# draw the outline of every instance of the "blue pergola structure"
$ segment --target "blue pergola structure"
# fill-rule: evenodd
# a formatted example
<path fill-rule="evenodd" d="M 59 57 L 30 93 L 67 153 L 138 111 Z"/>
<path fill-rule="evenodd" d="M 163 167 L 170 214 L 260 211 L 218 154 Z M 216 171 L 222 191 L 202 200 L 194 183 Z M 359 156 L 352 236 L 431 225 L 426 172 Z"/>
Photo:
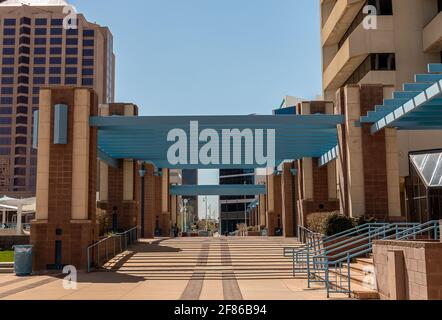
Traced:
<path fill-rule="evenodd" d="M 423 130 L 442 129 L 442 64 L 430 64 L 428 67 L 428 74 L 416 74 L 414 83 L 408 83 L 403 85 L 403 91 L 394 92 L 392 99 L 388 99 L 384 100 L 384 104 L 380 106 L 376 106 L 375 110 L 368 113 L 367 116 L 361 117 L 360 123 L 372 123 L 371 132 L 374 134 L 385 128 L 396 128 L 399 130 Z"/>
<path fill-rule="evenodd" d="M 132 159 L 150 163 L 158 168 L 181 169 L 247 169 L 263 167 L 256 163 L 245 164 L 244 158 L 240 164 L 187 164 L 171 165 L 167 158 L 168 149 L 173 143 L 167 141 L 168 132 L 172 129 L 182 129 L 190 137 L 190 121 L 197 121 L 199 125 L 199 130 L 210 129 L 216 130 L 221 138 L 222 129 L 254 130 L 261 129 L 272 129 L 276 130 L 275 139 L 275 153 L 276 166 L 287 160 L 294 160 L 306 157 L 320 157 L 338 143 L 336 126 L 344 121 L 343 116 L 339 115 L 304 115 L 260 116 L 252 115 L 250 116 L 210 116 L 128 117 L 113 116 L 109 117 L 91 117 L 90 125 L 98 128 L 98 152 L 100 159 L 112 166 L 117 166 L 120 159 Z M 243 142 L 241 152 L 244 156 L 245 145 Z M 199 147 L 203 146 L 206 142 L 200 142 Z M 231 148 L 231 154 L 235 151 Z"/>
<path fill-rule="evenodd" d="M 168 141 L 168 135 L 172 129 L 184 132 L 189 141 L 205 129 L 210 129 L 221 137 L 223 130 L 237 130 L 241 131 L 249 129 L 253 131 L 262 130 L 264 138 L 261 147 L 266 152 L 267 139 L 270 131 L 274 130 L 275 138 L 275 167 L 287 160 L 295 160 L 307 157 L 318 158 L 338 144 L 337 125 L 345 122 L 342 115 L 321 115 L 284 115 L 260 116 L 256 115 L 244 116 L 198 116 L 154 117 L 124 117 L 120 116 L 100 117 L 90 117 L 90 126 L 98 128 L 98 157 L 110 166 L 117 167 L 122 159 L 132 159 L 142 163 L 140 172 L 141 180 L 141 193 L 144 194 L 144 187 L 145 163 L 153 164 L 155 168 L 180 169 L 241 169 L 262 168 L 255 158 L 253 163 L 245 161 L 246 142 L 242 141 L 240 149 L 236 145 L 230 144 L 230 156 L 236 151 L 241 151 L 241 161 L 227 164 L 222 162 L 205 164 L 201 163 L 199 157 L 190 162 L 171 164 L 167 158 L 169 148 L 176 143 Z M 204 195 L 253 195 L 266 194 L 265 186 L 259 185 L 252 186 L 248 185 L 234 186 L 170 186 L 171 195 L 195 196 Z M 187 155 L 194 154 L 200 150 L 208 141 L 201 142 L 198 138 L 192 148 L 192 143 L 187 144 Z M 141 215 L 142 235 L 144 237 L 144 215 Z M 141 196 L 141 212 L 144 212 L 144 196 Z M 224 151 L 223 147 L 219 144 L 219 155 Z M 198 124 L 197 133 L 191 123 Z M 194 150 L 197 142 L 198 148 Z"/>

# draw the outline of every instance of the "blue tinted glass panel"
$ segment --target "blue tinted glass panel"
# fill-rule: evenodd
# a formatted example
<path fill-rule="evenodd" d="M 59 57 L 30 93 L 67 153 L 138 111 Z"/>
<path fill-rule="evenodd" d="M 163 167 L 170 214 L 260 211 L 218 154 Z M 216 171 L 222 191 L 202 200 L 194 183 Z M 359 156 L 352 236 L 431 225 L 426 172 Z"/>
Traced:
<path fill-rule="evenodd" d="M 13 93 L 13 87 L 2 87 L 1 90 L 1 94 L 6 95 L 12 95 Z"/>
<path fill-rule="evenodd" d="M 4 19 L 4 26 L 15 26 L 16 24 L 16 19 L 8 18 L 9 19 Z"/>
<path fill-rule="evenodd" d="M 45 67 L 34 67 L 34 74 L 45 74 Z"/>
<path fill-rule="evenodd" d="M 54 47 L 50 48 L 50 54 L 55 55 L 61 55 L 62 51 L 63 50 L 59 47 Z"/>
<path fill-rule="evenodd" d="M 77 68 L 69 67 L 67 67 L 65 71 L 66 74 L 77 74 Z"/>
<path fill-rule="evenodd" d="M 51 38 L 50 43 L 52 45 L 61 45 L 62 43 L 62 38 Z"/>
<path fill-rule="evenodd" d="M 34 60 L 34 64 L 46 64 L 46 58 L 44 57 L 35 57 Z"/>
<path fill-rule="evenodd" d="M 94 71 L 93 73 L 93 69 L 83 69 L 82 72 L 82 74 L 87 76 L 92 75 L 93 75 Z"/>
<path fill-rule="evenodd" d="M 33 84 L 41 84 L 41 85 L 45 84 L 45 78 L 43 77 L 34 77 L 33 82 Z"/>
<path fill-rule="evenodd" d="M 15 45 L 15 38 L 4 38 L 3 41 L 3 45 Z"/>
<path fill-rule="evenodd" d="M 87 39 L 83 40 L 83 46 L 94 46 L 94 40 L 92 39 Z"/>
<path fill-rule="evenodd" d="M 84 30 L 83 32 L 83 36 L 88 37 L 93 37 L 95 34 L 94 30 Z"/>
<path fill-rule="evenodd" d="M 66 34 L 70 36 L 73 36 L 78 35 L 78 29 L 68 29 L 67 31 L 66 29 Z"/>
<path fill-rule="evenodd" d="M 49 80 L 49 84 L 60 84 L 61 82 L 61 78 L 59 77 L 50 77 Z"/>
<path fill-rule="evenodd" d="M 63 31 L 62 33 L 63 29 L 61 28 L 52 28 L 51 31 L 51 35 L 62 35 Z"/>
<path fill-rule="evenodd" d="M 6 67 L 2 68 L 2 74 L 6 74 L 4 75 L 9 74 L 7 75 L 12 74 L 14 73 L 14 68 L 12 67 Z"/>
<path fill-rule="evenodd" d="M 47 25 L 47 20 L 42 18 L 39 18 L 35 19 L 35 24 L 39 26 L 46 25 Z"/>
<path fill-rule="evenodd" d="M 82 80 L 82 85 L 85 86 L 92 86 L 93 84 L 93 78 L 87 78 Z"/>
<path fill-rule="evenodd" d="M 83 59 L 83 66 L 93 66 L 94 64 L 94 63 L 93 59 Z"/>
<path fill-rule="evenodd" d="M 4 107 L 0 108 L 0 114 L 4 115 L 8 115 L 12 114 L 12 108 L 10 107 Z M 8 144 L 7 142 L 6 144 Z"/>
<path fill-rule="evenodd" d="M 76 38 L 67 38 L 66 40 L 66 44 L 69 45 L 78 45 L 78 39 Z"/>
<path fill-rule="evenodd" d="M 49 69 L 49 73 L 52 74 L 60 74 L 61 72 L 61 67 L 50 67 Z"/>
<path fill-rule="evenodd" d="M 35 38 L 34 42 L 36 46 L 37 45 L 46 45 L 46 38 Z"/>
<path fill-rule="evenodd" d="M 92 49 L 83 49 L 83 56 L 87 56 L 89 57 L 94 55 L 94 50 Z"/>
<path fill-rule="evenodd" d="M 44 47 L 35 47 L 34 50 L 34 54 L 46 54 L 46 48 Z"/>
<path fill-rule="evenodd" d="M 13 78 L 11 77 L 6 77 L 2 78 L 2 84 L 13 84 Z"/>
<path fill-rule="evenodd" d="M 69 55 L 77 55 L 78 53 L 78 49 L 76 48 L 66 48 L 66 54 Z"/>
<path fill-rule="evenodd" d="M 78 59 L 76 58 L 66 58 L 66 64 L 69 65 L 76 64 L 78 63 Z"/>
<path fill-rule="evenodd" d="M 5 28 L 3 34 L 6 36 L 11 36 L 16 34 L 16 29 L 14 28 Z"/>
<path fill-rule="evenodd" d="M 42 35 L 46 35 L 47 33 L 47 29 L 45 28 L 36 28 L 35 31 L 35 35 L 39 36 Z"/>
<path fill-rule="evenodd" d="M 13 98 L 11 97 L 0 97 L 0 104 L 12 104 L 13 102 Z"/>
<path fill-rule="evenodd" d="M 3 58 L 2 61 L 3 65 L 10 65 L 14 64 L 14 58 Z"/>
<path fill-rule="evenodd" d="M 65 84 L 69 85 L 73 85 L 77 84 L 77 78 L 75 77 L 66 77 L 65 80 Z"/>
<path fill-rule="evenodd" d="M 62 58 L 60 57 L 51 57 L 50 60 L 50 64 L 61 64 L 62 60 Z"/>
<path fill-rule="evenodd" d="M 14 55 L 15 53 L 15 49 L 13 48 L 3 48 L 3 55 Z"/>

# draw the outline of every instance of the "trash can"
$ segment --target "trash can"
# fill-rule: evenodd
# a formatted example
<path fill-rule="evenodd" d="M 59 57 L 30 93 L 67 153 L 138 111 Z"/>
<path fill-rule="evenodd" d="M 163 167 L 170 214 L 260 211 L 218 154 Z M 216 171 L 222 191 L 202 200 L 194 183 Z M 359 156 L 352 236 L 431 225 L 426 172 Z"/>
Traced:
<path fill-rule="evenodd" d="M 14 271 L 17 276 L 27 276 L 32 274 L 32 250 L 33 246 L 29 245 L 18 245 L 13 247 L 14 249 Z"/>

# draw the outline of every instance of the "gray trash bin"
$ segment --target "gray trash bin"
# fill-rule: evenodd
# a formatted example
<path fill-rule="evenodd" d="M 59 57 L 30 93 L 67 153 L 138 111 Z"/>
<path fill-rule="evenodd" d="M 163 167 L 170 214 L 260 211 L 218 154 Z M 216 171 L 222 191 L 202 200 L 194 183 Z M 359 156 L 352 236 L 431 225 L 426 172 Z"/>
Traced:
<path fill-rule="evenodd" d="M 33 246 L 29 245 L 18 245 L 13 247 L 14 249 L 14 271 L 17 276 L 27 276 L 32 274 L 32 250 Z"/>

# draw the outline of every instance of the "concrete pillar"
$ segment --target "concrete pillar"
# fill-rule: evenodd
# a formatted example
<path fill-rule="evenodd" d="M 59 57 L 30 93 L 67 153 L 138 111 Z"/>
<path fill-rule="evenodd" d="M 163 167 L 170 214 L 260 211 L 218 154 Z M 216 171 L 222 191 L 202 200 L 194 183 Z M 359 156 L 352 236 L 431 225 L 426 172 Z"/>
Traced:
<path fill-rule="evenodd" d="M 23 205 L 21 204 L 19 204 L 17 208 L 17 216 L 16 231 L 16 235 L 21 235 L 23 234 L 22 225 L 22 211 Z"/>
<path fill-rule="evenodd" d="M 262 227 L 266 228 L 267 224 L 266 217 L 266 212 L 267 196 L 265 195 L 260 195 L 259 198 L 259 223 L 260 227 Z"/>
<path fill-rule="evenodd" d="M 73 265 L 80 269 L 86 269 L 86 248 L 98 238 L 98 231 L 96 218 L 97 148 L 97 128 L 89 128 L 89 117 L 98 115 L 97 95 L 90 89 L 62 88 L 54 89 L 41 89 L 40 94 L 38 150 L 37 195 L 37 207 L 36 220 L 31 223 L 31 242 L 34 246 L 34 271 L 43 270 L 56 263 L 55 251 L 56 245 L 60 247 L 61 255 L 58 257 L 62 265 Z M 54 106 L 58 104 L 67 105 L 68 111 L 67 122 L 62 124 L 67 128 L 67 142 L 55 144 L 50 137 L 55 128 Z"/>
<path fill-rule="evenodd" d="M 2 225 L 5 225 L 6 223 L 6 210 L 2 210 Z"/>
<path fill-rule="evenodd" d="M 282 197 L 282 209 L 283 235 L 286 237 L 295 237 L 295 230 L 294 226 L 295 220 L 295 213 L 296 197 L 294 188 L 295 180 L 293 174 L 291 170 L 294 163 L 283 163 L 283 171 L 281 181 L 282 185 L 281 189 Z"/>
<path fill-rule="evenodd" d="M 388 215 L 391 217 L 401 217 L 400 189 L 399 159 L 399 154 L 397 140 L 397 133 L 396 129 L 392 128 L 386 128 L 385 131 L 386 155 L 387 159 L 386 165 L 387 175 L 388 199 Z"/>

